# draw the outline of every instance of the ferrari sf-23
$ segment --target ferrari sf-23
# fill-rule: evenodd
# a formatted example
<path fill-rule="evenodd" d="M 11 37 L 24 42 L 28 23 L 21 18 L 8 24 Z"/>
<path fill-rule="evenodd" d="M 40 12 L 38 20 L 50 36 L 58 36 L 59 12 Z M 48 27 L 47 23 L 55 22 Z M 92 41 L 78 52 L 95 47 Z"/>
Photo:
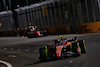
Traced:
<path fill-rule="evenodd" d="M 79 56 L 84 53 L 86 53 L 86 45 L 85 40 L 78 40 L 78 37 L 71 38 L 67 38 L 63 39 L 61 36 L 61 39 L 54 40 L 54 43 L 56 44 L 52 45 L 46 46 L 39 48 L 39 57 L 40 61 L 44 61 L 49 59 L 53 59 L 53 60 L 57 58 L 62 58 L 72 56 Z"/>

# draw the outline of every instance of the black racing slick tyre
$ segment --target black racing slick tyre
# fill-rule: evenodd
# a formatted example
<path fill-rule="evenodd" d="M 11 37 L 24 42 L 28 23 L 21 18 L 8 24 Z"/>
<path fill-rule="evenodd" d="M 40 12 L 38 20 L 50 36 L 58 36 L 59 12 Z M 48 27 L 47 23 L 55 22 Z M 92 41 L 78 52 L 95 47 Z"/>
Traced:
<path fill-rule="evenodd" d="M 47 30 L 44 30 L 43 35 L 45 36 L 49 35 L 47 33 Z"/>
<path fill-rule="evenodd" d="M 32 36 L 30 35 L 28 35 L 28 38 L 32 38 Z"/>
<path fill-rule="evenodd" d="M 44 48 L 40 48 L 39 51 L 39 57 L 40 61 L 45 61 L 47 56 L 47 47 L 42 47 Z"/>
<path fill-rule="evenodd" d="M 78 42 L 73 42 L 72 45 L 72 53 L 73 51 L 76 55 L 80 56 L 81 54 L 81 49 Z"/>
<path fill-rule="evenodd" d="M 81 40 L 77 42 L 79 42 L 79 45 L 81 49 L 81 53 L 86 53 L 87 52 L 86 49 L 86 45 L 85 40 Z"/>

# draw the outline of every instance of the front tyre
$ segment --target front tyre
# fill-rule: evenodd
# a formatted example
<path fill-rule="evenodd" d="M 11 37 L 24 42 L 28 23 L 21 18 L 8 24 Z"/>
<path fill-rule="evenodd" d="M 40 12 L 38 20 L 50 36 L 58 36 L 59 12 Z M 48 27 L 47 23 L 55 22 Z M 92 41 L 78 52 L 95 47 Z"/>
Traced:
<path fill-rule="evenodd" d="M 44 48 L 40 48 L 39 51 L 39 57 L 40 61 L 45 61 L 48 55 L 47 52 L 47 47 L 42 47 Z"/>

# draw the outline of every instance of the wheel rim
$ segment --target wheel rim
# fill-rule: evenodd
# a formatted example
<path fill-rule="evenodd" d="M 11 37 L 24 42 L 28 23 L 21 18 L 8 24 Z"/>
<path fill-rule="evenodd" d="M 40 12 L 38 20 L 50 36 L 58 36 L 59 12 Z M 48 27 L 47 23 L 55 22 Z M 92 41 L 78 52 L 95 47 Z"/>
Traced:
<path fill-rule="evenodd" d="M 86 45 L 84 43 L 84 48 L 85 52 L 87 52 L 86 49 Z"/>
<path fill-rule="evenodd" d="M 80 56 L 81 54 L 81 50 L 80 46 L 78 46 L 77 51 Z"/>

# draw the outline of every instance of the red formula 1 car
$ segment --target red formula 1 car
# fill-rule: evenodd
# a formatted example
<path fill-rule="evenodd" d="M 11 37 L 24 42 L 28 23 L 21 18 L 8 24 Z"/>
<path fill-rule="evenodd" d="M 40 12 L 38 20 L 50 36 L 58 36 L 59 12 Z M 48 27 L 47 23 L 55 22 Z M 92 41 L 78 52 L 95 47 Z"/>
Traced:
<path fill-rule="evenodd" d="M 37 27 L 32 26 L 30 31 L 28 33 L 28 38 L 37 37 L 43 36 L 47 36 L 47 30 L 43 30 L 37 29 Z"/>
<path fill-rule="evenodd" d="M 68 39 L 64 39 L 64 41 L 61 37 L 61 40 L 54 40 L 55 44 L 55 45 L 46 46 L 39 49 L 39 57 L 40 61 L 43 61 L 48 59 L 52 59 L 64 57 L 73 56 L 79 56 L 83 53 L 86 53 L 86 47 L 85 40 L 79 40 L 78 42 L 78 37 L 73 37 L 75 38 Z"/>

